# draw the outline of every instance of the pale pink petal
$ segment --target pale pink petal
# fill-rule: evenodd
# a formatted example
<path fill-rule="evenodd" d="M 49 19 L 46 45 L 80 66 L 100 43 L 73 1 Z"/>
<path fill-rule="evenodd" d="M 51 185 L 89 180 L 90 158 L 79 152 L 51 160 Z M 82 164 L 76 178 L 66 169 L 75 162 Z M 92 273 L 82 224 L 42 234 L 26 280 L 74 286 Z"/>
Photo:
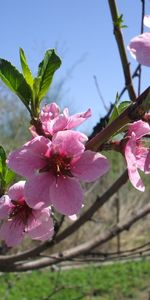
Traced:
<path fill-rule="evenodd" d="M 46 222 L 48 221 L 50 217 L 50 213 L 51 211 L 49 207 L 45 207 L 47 208 L 40 209 L 34 210 L 36 209 L 32 209 L 32 213 L 30 217 L 29 218 L 28 223 L 26 228 L 26 232 L 32 230 L 38 226 L 42 224 L 40 223 Z"/>
<path fill-rule="evenodd" d="M 64 178 L 61 176 L 62 177 L 57 179 L 57 186 L 54 182 L 51 186 L 50 191 L 50 195 L 51 201 L 56 210 L 61 213 L 69 216 L 75 214 L 79 212 L 82 206 L 83 198 L 83 192 L 79 183 L 79 182 L 72 178 Z"/>
<path fill-rule="evenodd" d="M 5 241 L 5 242 L 8 247 L 12 247 L 17 245 L 21 242 L 23 238 L 25 233 L 24 232 L 24 227 L 25 227 L 23 223 L 15 221 L 8 221 L 3 223 L 0 229 L 0 239 Z"/>
<path fill-rule="evenodd" d="M 45 222 L 42 223 L 38 225 L 38 226 L 33 229 L 29 231 L 28 230 L 28 235 L 29 235 L 31 239 L 44 241 L 52 238 L 53 234 L 54 234 L 54 230 L 53 223 L 52 219 L 50 217 L 49 221 Z"/>
<path fill-rule="evenodd" d="M 19 199 L 24 197 L 24 191 L 25 181 L 20 181 L 16 183 L 9 188 L 8 193 L 9 197 L 14 200 L 19 200 Z"/>
<path fill-rule="evenodd" d="M 68 216 L 71 221 L 76 221 L 77 219 L 77 215 L 75 213 L 74 215 Z"/>
<path fill-rule="evenodd" d="M 136 139 L 139 139 L 144 136 L 148 134 L 150 134 L 150 127 L 148 123 L 141 120 L 140 120 L 136 122 L 135 122 L 129 126 L 128 135 L 130 136 L 132 133 L 133 132 L 135 133 Z"/>
<path fill-rule="evenodd" d="M 60 131 L 64 130 L 67 124 L 67 118 L 63 115 L 61 115 L 55 119 L 53 123 L 52 132 L 53 134 L 59 131 Z"/>
<path fill-rule="evenodd" d="M 150 173 L 150 171 L 149 167 L 150 167 L 147 158 L 149 151 L 149 149 L 145 147 L 137 147 L 136 155 L 136 159 L 137 167 L 141 170 L 146 173 Z"/>
<path fill-rule="evenodd" d="M 68 123 L 66 127 L 66 129 L 71 129 L 75 127 L 80 125 L 81 124 L 85 121 L 86 121 L 86 119 L 90 117 L 92 113 L 91 110 L 92 109 L 89 109 L 85 112 L 78 113 L 73 115 L 68 118 Z"/>
<path fill-rule="evenodd" d="M 33 175 L 36 171 L 36 170 L 41 168 L 45 166 L 45 162 L 43 158 L 44 155 L 48 150 L 50 146 L 50 140 L 47 139 L 41 136 L 38 136 L 33 139 L 29 142 L 24 145 L 21 149 L 14 151 L 9 155 L 8 160 L 8 166 L 17 173 L 22 176 L 28 176 L 26 177 Z"/>
<path fill-rule="evenodd" d="M 69 112 L 68 108 L 65 108 L 63 111 L 63 113 L 68 120 L 69 117 Z"/>
<path fill-rule="evenodd" d="M 53 236 L 54 231 L 54 227 L 53 222 L 50 216 L 49 209 L 47 208 L 40 211 L 35 211 L 34 209 L 32 216 L 28 222 L 27 231 L 29 235 L 32 239 L 40 240 L 44 240 L 42 241 L 49 239 Z"/>
<path fill-rule="evenodd" d="M 54 180 L 55 182 L 55 177 L 48 172 L 44 173 L 40 173 L 33 176 L 28 179 L 25 185 L 25 191 L 24 189 L 25 197 L 26 201 L 29 206 L 36 209 L 49 206 L 51 204 L 51 200 L 49 195 L 51 186 L 53 182 Z"/>
<path fill-rule="evenodd" d="M 143 21 L 144 25 L 149 28 L 150 28 L 150 15 L 145 15 Z"/>
<path fill-rule="evenodd" d="M 125 156 L 127 164 L 129 178 L 133 186 L 140 191 L 144 192 L 145 188 L 145 187 L 141 179 L 137 169 L 136 154 L 136 141 L 132 139 L 131 139 L 126 143 L 125 150 Z"/>
<path fill-rule="evenodd" d="M 0 219 L 4 219 L 4 218 L 8 217 L 9 214 L 12 206 L 11 201 L 11 200 L 8 195 L 5 195 L 1 197 L 0 200 Z"/>
<path fill-rule="evenodd" d="M 43 122 L 47 121 L 46 122 L 51 120 L 58 116 L 60 112 L 60 110 L 59 106 L 55 103 L 51 103 L 47 105 L 41 110 L 40 116 L 40 120 Z"/>
<path fill-rule="evenodd" d="M 45 133 L 45 134 L 52 135 L 53 133 L 53 119 L 52 121 L 48 121 L 42 122 L 42 127 Z"/>
<path fill-rule="evenodd" d="M 83 134 L 75 131 L 69 130 L 65 130 L 67 131 L 61 131 L 57 133 L 53 136 L 52 143 L 52 145 L 54 152 L 57 152 L 63 155 L 66 155 L 71 157 L 73 156 L 77 156 L 84 152 L 85 147 L 83 143 L 83 141 L 87 140 L 87 137 Z"/>
<path fill-rule="evenodd" d="M 66 128 L 67 121 L 65 116 L 61 115 L 60 115 L 52 120 L 45 122 L 42 123 L 42 126 L 45 133 L 48 134 L 53 135 L 59 131 L 64 130 L 65 126 Z"/>
<path fill-rule="evenodd" d="M 128 47 L 127 47 L 133 57 L 141 64 L 146 66 L 150 66 L 150 33 L 148 32 L 146 32 L 138 36 L 133 38 L 130 43 Z"/>
<path fill-rule="evenodd" d="M 105 174 L 109 169 L 109 163 L 106 157 L 98 153 L 88 150 L 83 153 L 78 161 L 72 166 L 71 173 L 75 176 L 82 180 L 89 182 L 94 181 L 99 177 Z"/>
<path fill-rule="evenodd" d="M 145 160 L 144 171 L 146 174 L 150 173 L 150 149 L 148 149 L 147 155 Z"/>
<path fill-rule="evenodd" d="M 145 187 L 137 169 L 136 165 L 132 164 L 132 166 L 131 164 L 129 169 L 128 167 L 128 172 L 129 178 L 133 186 L 140 191 L 143 192 L 145 191 Z"/>

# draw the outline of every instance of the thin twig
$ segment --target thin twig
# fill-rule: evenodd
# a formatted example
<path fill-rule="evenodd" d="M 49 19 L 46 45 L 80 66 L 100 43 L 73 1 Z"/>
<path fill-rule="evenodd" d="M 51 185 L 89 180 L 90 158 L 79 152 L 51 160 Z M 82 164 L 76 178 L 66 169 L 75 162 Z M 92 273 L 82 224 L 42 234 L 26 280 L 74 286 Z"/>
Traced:
<path fill-rule="evenodd" d="M 138 74 L 140 67 L 140 63 L 136 68 L 132 75 L 132 79 L 133 79 L 138 76 Z M 125 86 L 121 91 L 118 96 L 118 101 L 119 101 L 127 89 L 127 86 Z"/>
<path fill-rule="evenodd" d="M 130 72 L 130 68 L 126 53 L 123 37 L 120 27 L 117 24 L 118 18 L 119 16 L 117 8 L 116 1 L 114 0 L 108 0 L 109 5 L 113 23 L 114 25 L 114 33 L 116 40 L 119 52 L 123 70 L 124 75 L 125 79 L 125 85 L 128 91 L 131 101 L 136 101 L 136 95 L 132 82 L 132 78 Z"/>
<path fill-rule="evenodd" d="M 102 103 L 104 108 L 105 108 L 106 112 L 110 111 L 109 110 L 109 109 L 105 103 L 105 101 L 100 89 L 96 75 L 93 76 L 93 77 L 97 91 L 100 99 Z"/>

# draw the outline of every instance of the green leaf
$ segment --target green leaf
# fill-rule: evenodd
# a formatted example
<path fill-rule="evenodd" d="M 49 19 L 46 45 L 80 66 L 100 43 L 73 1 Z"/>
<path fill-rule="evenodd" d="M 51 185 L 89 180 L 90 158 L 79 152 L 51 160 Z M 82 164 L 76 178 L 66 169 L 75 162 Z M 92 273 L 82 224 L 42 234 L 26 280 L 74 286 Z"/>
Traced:
<path fill-rule="evenodd" d="M 108 124 L 112 123 L 112 121 L 116 119 L 119 115 L 119 113 L 118 109 L 116 105 L 115 104 L 111 115 L 109 120 Z"/>
<path fill-rule="evenodd" d="M 117 91 L 115 102 L 115 105 L 117 105 L 119 101 L 119 95 Z"/>
<path fill-rule="evenodd" d="M 54 50 L 50 50 L 50 49 L 46 51 L 43 61 L 39 64 L 38 73 L 38 78 L 40 78 L 40 82 L 39 91 L 38 97 L 39 101 L 46 95 L 49 88 L 51 84 L 53 77 L 55 71 L 60 67 L 61 63 L 61 62 L 60 58 L 56 55 Z"/>
<path fill-rule="evenodd" d="M 1 145 L 0 147 L 0 172 L 3 176 L 5 174 L 6 168 L 6 154 L 4 149 Z"/>
<path fill-rule="evenodd" d="M 22 48 L 20 48 L 20 60 L 22 68 L 23 73 L 27 83 L 28 83 L 32 90 L 33 82 L 33 77 L 28 65 L 27 62 L 25 55 L 25 54 Z"/>
<path fill-rule="evenodd" d="M 121 15 L 117 17 L 116 21 L 114 22 L 114 26 L 120 28 L 120 29 L 123 28 L 127 28 L 127 25 L 122 24 L 124 23 L 123 16 L 123 14 L 121 14 Z"/>
<path fill-rule="evenodd" d="M 118 107 L 119 116 L 131 103 L 131 101 L 124 101 L 120 103 Z"/>
<path fill-rule="evenodd" d="M 14 180 L 15 176 L 15 174 L 12 170 L 7 167 L 6 162 L 6 154 L 4 149 L 1 145 L 0 147 L 0 191 L 3 191 L 4 192 L 7 186 Z"/>
<path fill-rule="evenodd" d="M 0 147 L 0 158 L 3 164 L 5 163 L 6 159 L 6 154 L 4 149 L 1 145 Z"/>
<path fill-rule="evenodd" d="M 35 77 L 34 79 L 33 86 L 33 90 L 34 98 L 37 99 L 38 97 L 38 96 L 40 89 L 41 77 Z"/>
<path fill-rule="evenodd" d="M 7 169 L 6 171 L 5 178 L 5 182 L 6 186 L 10 184 L 14 179 L 16 175 L 11 169 Z"/>
<path fill-rule="evenodd" d="M 7 86 L 9 88 L 19 97 L 27 107 L 32 97 L 32 92 L 30 87 L 27 83 L 23 76 L 9 61 L 2 59 L 0 59 L 0 77 L 1 79 Z"/>
<path fill-rule="evenodd" d="M 116 105 L 114 105 L 114 108 L 110 117 L 108 125 L 109 124 L 113 122 L 111 121 L 114 121 L 127 107 L 132 103 L 129 101 L 125 101 L 121 102 L 118 106 Z"/>

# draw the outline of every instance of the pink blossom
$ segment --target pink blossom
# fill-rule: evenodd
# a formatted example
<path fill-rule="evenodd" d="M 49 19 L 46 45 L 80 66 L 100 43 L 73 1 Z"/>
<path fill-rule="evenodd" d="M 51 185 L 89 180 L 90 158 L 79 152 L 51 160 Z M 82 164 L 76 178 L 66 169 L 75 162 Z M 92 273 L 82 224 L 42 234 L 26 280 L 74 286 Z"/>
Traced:
<path fill-rule="evenodd" d="M 133 38 L 130 42 L 128 49 L 133 58 L 137 60 L 140 64 L 150 67 L 150 33 L 148 32 L 146 32 L 138 36 Z"/>
<path fill-rule="evenodd" d="M 108 160 L 101 154 L 90 151 L 85 151 L 84 142 L 88 139 L 85 135 L 75 131 L 69 130 L 61 131 L 57 133 L 52 137 L 52 141 L 39 135 L 29 142 L 25 144 L 22 148 L 11 153 L 8 160 L 9 167 L 19 174 L 28 178 L 25 187 L 25 194 L 28 205 L 34 208 L 39 207 L 42 202 L 42 207 L 46 207 L 52 205 L 61 213 L 70 216 L 79 212 L 82 206 L 83 200 L 83 191 L 78 180 L 82 180 L 88 182 L 92 182 L 107 172 L 109 168 Z"/>
<path fill-rule="evenodd" d="M 145 15 L 144 18 L 143 22 L 146 27 L 150 28 L 150 15 Z"/>
<path fill-rule="evenodd" d="M 150 128 L 149 124 L 140 120 L 140 121 L 135 122 L 131 125 L 130 126 L 128 131 L 126 135 L 126 140 L 127 140 L 125 144 L 124 149 L 125 158 L 127 163 L 128 171 L 129 178 L 133 186 L 140 191 L 144 191 L 145 187 L 140 177 L 138 170 L 139 169 L 145 173 L 150 173 L 150 149 L 144 146 L 143 142 L 141 140 L 142 137 L 148 134 L 150 134 Z"/>
<path fill-rule="evenodd" d="M 127 47 L 130 52 L 130 53 L 134 59 L 135 59 L 141 64 L 150 67 L 150 33 L 148 32 L 146 32 L 142 34 L 133 38 L 130 42 L 129 46 Z M 146 16 L 145 16 L 143 21 L 145 26 L 149 27 L 150 29 L 150 16 L 148 15 Z"/>
<path fill-rule="evenodd" d="M 5 195 L 0 198 L 0 218 L 3 222 L 0 228 L 0 239 L 5 240 L 6 244 L 10 247 L 15 246 L 21 242 L 25 234 L 31 238 L 36 240 L 40 240 L 44 241 L 52 237 L 54 229 L 53 228 L 53 222 L 50 216 L 50 212 L 49 208 L 45 208 L 37 210 L 33 209 L 29 207 L 25 200 L 24 191 L 25 181 L 20 181 L 9 188 L 9 192 L 8 190 L 8 195 Z"/>
<path fill-rule="evenodd" d="M 91 110 L 89 109 L 85 112 L 75 114 L 71 116 L 69 116 L 69 113 L 68 108 L 65 108 L 61 114 L 59 106 L 55 103 L 53 103 L 46 105 L 41 111 L 40 115 L 40 119 L 42 123 L 43 131 L 44 129 L 45 134 L 50 135 L 52 135 L 58 132 L 59 131 L 71 129 L 79 125 L 83 122 L 89 117 L 91 116 Z"/>

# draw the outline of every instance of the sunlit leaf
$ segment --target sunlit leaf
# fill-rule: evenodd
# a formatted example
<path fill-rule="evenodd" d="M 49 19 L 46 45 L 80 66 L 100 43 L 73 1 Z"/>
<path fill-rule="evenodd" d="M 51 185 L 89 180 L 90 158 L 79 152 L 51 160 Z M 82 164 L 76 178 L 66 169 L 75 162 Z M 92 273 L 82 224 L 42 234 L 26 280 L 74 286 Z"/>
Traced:
<path fill-rule="evenodd" d="M 25 55 L 25 54 L 22 48 L 20 48 L 20 59 L 23 73 L 27 83 L 28 83 L 31 88 L 32 88 L 33 84 L 33 77 L 29 67 L 27 63 L 27 61 Z"/>
<path fill-rule="evenodd" d="M 6 186 L 10 184 L 14 179 L 16 175 L 11 169 L 7 169 L 5 175 L 5 182 Z"/>
<path fill-rule="evenodd" d="M 0 59 L 0 77 L 2 81 L 6 84 L 8 88 L 12 90 L 22 101 L 26 106 L 28 105 L 32 97 L 32 92 L 30 87 L 27 83 L 23 76 L 9 61 L 2 59 Z"/>
<path fill-rule="evenodd" d="M 118 106 L 118 109 L 119 115 L 132 103 L 129 101 L 125 101 L 121 102 Z"/>
<path fill-rule="evenodd" d="M 109 120 L 108 124 L 112 123 L 112 121 L 113 121 L 119 116 L 119 112 L 117 107 L 115 104 L 111 115 Z"/>
<path fill-rule="evenodd" d="M 44 57 L 43 61 L 40 63 L 38 71 L 38 76 L 40 79 L 39 92 L 38 97 L 39 101 L 46 95 L 50 86 L 52 82 L 53 76 L 56 70 L 60 67 L 61 63 L 61 61 L 59 57 L 56 54 L 54 50 L 47 50 Z"/>
<path fill-rule="evenodd" d="M 6 154 L 4 149 L 1 145 L 0 147 L 0 172 L 3 176 L 5 174 L 6 168 Z"/>
<path fill-rule="evenodd" d="M 114 108 L 111 115 L 109 120 L 109 124 L 113 122 L 111 121 L 114 121 L 127 107 L 132 103 L 129 101 L 125 101 L 121 102 L 118 106 L 116 105 L 114 105 Z"/>

